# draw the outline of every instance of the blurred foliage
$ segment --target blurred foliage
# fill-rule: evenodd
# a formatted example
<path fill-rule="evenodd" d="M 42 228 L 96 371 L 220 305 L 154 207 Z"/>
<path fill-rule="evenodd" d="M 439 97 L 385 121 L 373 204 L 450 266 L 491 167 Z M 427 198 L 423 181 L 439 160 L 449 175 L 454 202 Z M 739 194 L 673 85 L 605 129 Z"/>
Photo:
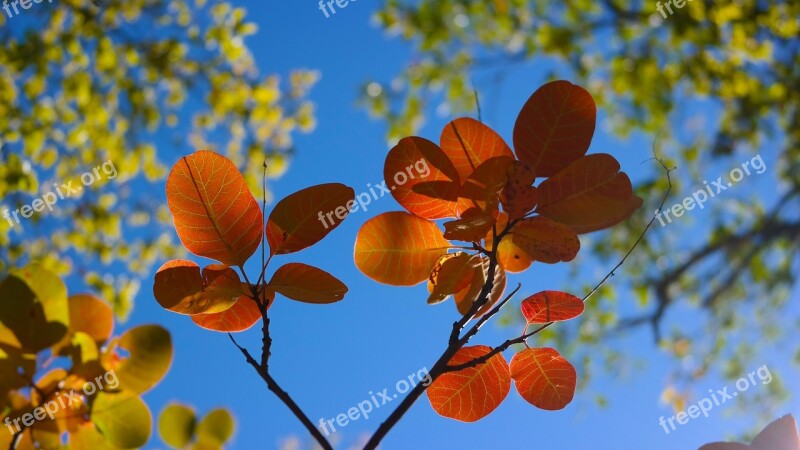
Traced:
<path fill-rule="evenodd" d="M 226 409 L 216 409 L 208 413 L 198 422 L 195 412 L 192 408 L 178 403 L 171 403 L 164 408 L 160 414 L 158 426 L 160 437 L 170 448 L 200 450 L 220 450 L 224 449 L 223 445 L 230 440 L 234 433 L 235 424 L 232 416 Z"/>
<path fill-rule="evenodd" d="M 698 224 L 685 217 L 663 228 L 657 225 L 620 273 L 633 284 L 631 293 L 608 285 L 592 298 L 582 322 L 546 330 L 543 336 L 573 350 L 584 361 L 579 370 L 584 387 L 599 372 L 629 378 L 639 362 L 631 362 L 610 339 L 625 332 L 641 338 L 640 327 L 648 327 L 663 350 L 676 358 L 675 371 L 667 380 L 667 389 L 685 400 L 698 380 L 712 373 L 732 380 L 775 358 L 767 349 L 798 356 L 794 332 L 799 327 L 797 298 L 790 298 L 797 278 L 800 225 L 800 3 L 791 1 L 694 1 L 665 18 L 656 11 L 656 2 L 572 0 L 551 3 L 528 0 L 431 0 L 413 1 L 385 0 L 373 20 L 387 33 L 411 42 L 415 52 L 394 80 L 368 80 L 360 100 L 372 115 L 387 122 L 390 142 L 417 131 L 433 111 L 443 116 L 464 114 L 475 108 L 474 90 L 495 94 L 515 67 L 548 67 L 548 78 L 566 78 L 589 89 L 605 116 L 600 126 L 622 139 L 634 134 L 655 136 L 660 155 L 679 170 L 673 172 L 673 195 L 667 207 L 700 188 L 702 180 L 713 180 L 760 152 L 773 163 L 765 175 L 774 189 L 770 198 L 760 197 L 743 185 L 708 203 L 712 219 Z M 648 178 L 636 183 L 647 204 L 628 224 L 585 240 L 602 262 L 611 267 L 633 243 L 658 206 L 668 182 L 656 163 Z M 773 382 L 763 389 L 748 394 L 749 405 L 773 411 L 789 396 L 782 382 Z M 570 293 L 588 292 L 592 279 L 584 286 L 570 285 Z M 651 154 L 649 147 L 641 150 L 642 160 Z M 520 318 L 505 317 L 506 324 Z"/>
<path fill-rule="evenodd" d="M 262 161 L 268 161 L 268 176 L 281 176 L 292 150 L 292 135 L 315 128 L 314 107 L 306 98 L 319 74 L 302 70 L 292 72 L 285 81 L 275 74 L 260 75 L 245 39 L 257 32 L 257 26 L 246 19 L 245 10 L 228 3 L 200 0 L 102 0 L 97 7 L 91 0 L 61 0 L 25 11 L 12 19 L 0 13 L 0 209 L 13 211 L 52 190 L 53 183 L 62 184 L 109 160 L 119 171 L 119 176 L 84 189 L 79 196 L 60 201 L 52 212 L 45 211 L 17 224 L 9 219 L 0 220 L 0 274 L 24 261 L 40 261 L 61 275 L 80 274 L 88 286 L 111 300 L 118 317 L 127 316 L 142 279 L 155 261 L 174 256 L 177 249 L 166 226 L 172 222 L 160 196 L 147 195 L 148 189 L 166 175 L 165 164 L 195 148 L 218 149 L 245 170 L 248 185 L 261 198 Z M 153 143 L 158 139 L 175 141 L 176 157 L 162 162 Z"/>
<path fill-rule="evenodd" d="M 37 264 L 14 270 L 0 283 L 0 297 L 4 301 L 0 316 L 0 420 L 7 429 L 0 432 L 0 448 L 27 450 L 35 449 L 107 450 L 139 448 L 148 441 L 153 426 L 150 411 L 140 396 L 158 384 L 167 372 L 172 361 L 172 341 L 169 333 L 158 325 L 145 325 L 131 328 L 117 338 L 112 338 L 114 315 L 110 305 L 96 296 L 83 294 L 68 296 L 66 287 L 56 274 Z"/>

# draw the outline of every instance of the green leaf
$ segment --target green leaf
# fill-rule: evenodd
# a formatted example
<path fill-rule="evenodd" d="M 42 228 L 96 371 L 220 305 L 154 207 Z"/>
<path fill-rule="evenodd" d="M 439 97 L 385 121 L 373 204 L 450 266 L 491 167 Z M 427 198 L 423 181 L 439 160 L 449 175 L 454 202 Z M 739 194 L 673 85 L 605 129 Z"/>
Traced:
<path fill-rule="evenodd" d="M 215 409 L 207 414 L 198 425 L 197 430 L 198 437 L 201 442 L 206 438 L 211 438 L 219 444 L 224 444 L 233 435 L 235 426 L 234 420 L 230 413 L 224 409 Z"/>
<path fill-rule="evenodd" d="M 66 335 L 69 325 L 69 313 L 66 287 L 58 276 L 34 263 L 22 269 L 11 271 L 10 275 L 0 285 L 0 297 L 2 304 L 0 311 L 0 322 L 12 332 L 24 350 L 35 353 L 45 349 L 57 343 Z"/>
<path fill-rule="evenodd" d="M 172 358 L 172 344 L 170 334 L 163 328 L 156 325 L 147 325 L 134 328 L 126 332 L 118 341 L 118 346 L 130 353 L 130 357 L 120 362 L 114 369 L 123 389 L 140 394 L 150 389 L 160 381 L 169 369 Z"/>
<path fill-rule="evenodd" d="M 126 392 L 111 394 L 102 392 L 97 394 L 92 405 L 90 418 L 102 435 L 112 444 L 124 449 L 129 449 L 143 446 L 148 441 L 152 424 L 152 420 L 150 412 L 144 401 L 134 394 Z"/>
<path fill-rule="evenodd" d="M 159 418 L 158 428 L 161 439 L 168 445 L 175 448 L 185 448 L 191 441 L 194 434 L 196 423 L 196 418 L 193 410 L 190 408 L 181 404 L 173 403 L 164 408 Z"/>

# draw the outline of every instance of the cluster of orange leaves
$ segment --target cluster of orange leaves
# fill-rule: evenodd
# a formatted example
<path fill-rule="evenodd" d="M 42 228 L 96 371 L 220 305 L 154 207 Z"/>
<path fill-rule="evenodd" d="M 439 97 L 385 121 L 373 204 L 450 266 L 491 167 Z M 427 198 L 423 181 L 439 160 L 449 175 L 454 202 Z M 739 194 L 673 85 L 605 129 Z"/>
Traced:
<path fill-rule="evenodd" d="M 383 175 L 388 180 L 409 165 L 424 159 L 431 170 L 427 176 L 413 178 L 406 184 L 394 187 L 391 194 L 409 212 L 388 212 L 370 219 L 359 231 L 355 248 L 355 260 L 359 270 L 376 281 L 390 285 L 409 286 L 428 280 L 428 304 L 440 303 L 453 296 L 459 313 L 466 315 L 487 283 L 491 256 L 497 260 L 491 294 L 475 316 L 485 315 L 502 296 L 506 282 L 506 272 L 523 272 L 535 261 L 552 264 L 574 260 L 580 248 L 579 234 L 604 229 L 623 221 L 642 205 L 642 199 L 633 194 L 631 182 L 614 157 L 605 153 L 587 155 L 596 124 L 596 106 L 589 92 L 566 81 L 554 81 L 539 88 L 522 107 L 513 131 L 514 152 L 493 129 L 471 118 L 459 118 L 445 125 L 439 145 L 421 137 L 404 137 L 387 155 Z M 509 393 L 512 378 L 520 394 L 533 405 L 548 410 L 561 409 L 572 400 L 576 383 L 576 371 L 554 348 L 527 348 L 516 354 L 509 365 L 500 352 L 485 363 L 442 375 L 427 390 L 432 406 L 439 414 L 464 421 L 476 421 L 493 411 Z M 572 319 L 583 312 L 582 300 L 562 292 L 544 291 L 523 300 L 522 309 L 528 325 Z M 450 366 L 466 364 L 491 352 L 488 346 L 463 347 L 450 361 Z M 442 231 L 436 221 L 447 218 Z"/>
<path fill-rule="evenodd" d="M 155 275 L 154 296 L 161 306 L 168 310 L 189 316 L 199 327 L 222 332 L 239 332 L 248 329 L 261 319 L 274 300 L 276 292 L 296 301 L 318 304 L 332 303 L 342 299 L 348 290 L 344 283 L 321 269 L 301 263 L 287 263 L 276 270 L 268 282 L 265 277 L 266 263 L 255 283 L 241 279 L 233 267 L 239 268 L 245 277 L 244 264 L 254 254 L 265 238 L 269 248 L 269 262 L 273 256 L 297 252 L 317 243 L 343 221 L 336 216 L 331 225 L 323 225 L 317 218 L 319 211 L 331 211 L 354 200 L 355 193 L 350 187 L 335 183 L 313 186 L 290 195 L 276 204 L 264 226 L 264 214 L 236 166 L 225 157 L 210 151 L 199 151 L 181 159 L 172 169 L 167 180 L 167 200 L 180 241 L 193 254 L 218 261 L 201 269 L 194 261 L 174 260 L 165 263 Z"/>

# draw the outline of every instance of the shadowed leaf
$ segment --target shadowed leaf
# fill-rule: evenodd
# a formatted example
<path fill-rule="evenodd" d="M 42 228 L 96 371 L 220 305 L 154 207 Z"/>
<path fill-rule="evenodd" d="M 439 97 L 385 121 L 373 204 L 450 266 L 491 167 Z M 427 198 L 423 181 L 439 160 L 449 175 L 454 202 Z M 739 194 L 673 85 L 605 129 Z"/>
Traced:
<path fill-rule="evenodd" d="M 609 227 L 629 217 L 641 204 L 641 199 L 633 196 L 630 178 L 624 173 L 619 171 L 620 167 L 615 158 L 607 154 L 594 154 L 583 157 L 574 162 L 558 174 L 544 181 L 538 186 L 539 202 L 537 213 L 569 226 L 578 233 L 585 233 Z"/>
<path fill-rule="evenodd" d="M 153 291 L 156 299 L 163 308 L 174 312 L 187 315 L 223 312 L 232 306 L 243 293 L 239 276 L 234 270 L 226 266 L 215 264 L 205 267 L 201 273 L 200 268 L 195 262 L 184 260 L 173 260 L 164 264 L 156 273 Z"/>
<path fill-rule="evenodd" d="M 455 217 L 456 201 L 461 182 L 457 171 L 453 164 L 435 143 L 420 137 L 407 137 L 399 141 L 397 145 L 390 150 L 384 163 L 384 178 L 393 197 L 408 211 L 422 218 L 433 219 Z"/>
<path fill-rule="evenodd" d="M 441 149 L 454 165 L 462 181 L 468 179 L 477 168 L 486 161 L 494 157 L 503 156 L 513 159 L 514 155 L 509 147 L 499 135 L 489 127 L 472 118 L 462 117 L 452 121 L 444 127 L 440 139 Z"/>
<path fill-rule="evenodd" d="M 300 190 L 279 201 L 269 216 L 267 223 L 266 234 L 271 254 L 286 254 L 299 251 L 317 243 L 340 224 L 349 213 L 352 207 L 355 194 L 353 189 L 339 183 L 328 183 L 314 186 Z"/>
<path fill-rule="evenodd" d="M 112 394 L 101 392 L 96 395 L 92 405 L 91 420 L 105 439 L 115 446 L 125 449 L 137 448 L 145 445 L 149 438 L 152 424 L 152 418 L 149 410 L 141 398 L 133 394 L 124 392 Z"/>
<path fill-rule="evenodd" d="M 133 393 L 140 394 L 147 391 L 158 383 L 164 376 L 170 367 L 173 352 L 171 338 L 168 332 L 162 327 L 155 325 L 145 325 L 130 329 L 121 336 L 116 345 L 129 353 L 129 357 L 111 364 L 110 370 L 114 370 L 122 388 Z"/>
<path fill-rule="evenodd" d="M 194 434 L 196 423 L 196 419 L 194 411 L 189 407 L 175 403 L 165 406 L 159 417 L 158 424 L 159 434 L 162 440 L 168 445 L 175 448 L 181 449 L 187 446 L 191 441 Z"/>
<path fill-rule="evenodd" d="M 589 93 L 581 87 L 562 80 L 548 83 L 539 88 L 528 100 L 523 107 L 516 121 L 513 134 L 513 142 L 518 159 L 531 165 L 537 177 L 551 177 L 587 152 L 594 132 L 596 120 L 596 109 L 594 101 Z"/>
<path fill-rule="evenodd" d="M 343 299 L 349 289 L 342 282 L 328 273 L 315 267 L 299 263 L 288 263 L 277 270 L 268 284 L 266 289 L 279 293 L 291 299 L 307 303 L 318 304 L 334 303 Z"/>
<path fill-rule="evenodd" d="M 527 254 L 532 260 L 552 264 L 571 261 L 577 254 L 580 248 L 580 242 L 575 231 L 565 225 L 541 216 L 525 219 L 516 224 L 509 236 L 513 244 Z"/>
<path fill-rule="evenodd" d="M 38 265 L 34 264 L 21 269 L 12 271 L 0 285 L 0 298 L 3 304 L 0 310 L 0 320 L 5 328 L 11 331 L 24 350 L 35 353 L 53 345 L 60 341 L 67 334 L 69 325 L 69 310 L 66 287 L 58 276 Z"/>

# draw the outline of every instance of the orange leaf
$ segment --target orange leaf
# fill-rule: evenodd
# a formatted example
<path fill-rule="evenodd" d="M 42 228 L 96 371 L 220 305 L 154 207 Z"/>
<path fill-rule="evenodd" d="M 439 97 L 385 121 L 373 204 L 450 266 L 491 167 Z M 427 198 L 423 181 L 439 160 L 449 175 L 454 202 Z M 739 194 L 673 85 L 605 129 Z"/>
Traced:
<path fill-rule="evenodd" d="M 306 303 L 319 304 L 326 304 L 336 302 L 343 299 L 348 290 L 347 286 L 339 280 L 328 273 L 315 267 L 300 263 L 288 263 L 277 270 L 268 284 L 267 289 L 281 294 L 288 298 Z"/>
<path fill-rule="evenodd" d="M 473 303 L 478 297 L 488 277 L 488 270 L 489 262 L 488 258 L 478 255 L 472 256 L 479 261 L 475 266 L 476 272 L 472 279 L 470 286 L 454 294 L 454 297 L 458 311 L 462 316 L 468 313 Z M 490 310 L 500 299 L 505 290 L 507 280 L 505 271 L 499 263 L 495 271 L 495 276 L 492 290 L 489 296 L 489 300 L 478 310 L 474 317 L 480 317 Z"/>
<path fill-rule="evenodd" d="M 511 381 L 508 364 L 502 354 L 498 353 L 490 358 L 486 363 L 454 372 L 448 372 L 438 377 L 427 389 L 427 394 L 432 407 L 439 415 L 465 422 L 474 422 L 488 415 L 501 404 L 510 391 Z M 487 346 L 480 345 L 469 347 L 463 347 L 451 358 L 448 365 L 452 366 L 466 363 L 490 353 L 491 349 Z"/>
<path fill-rule="evenodd" d="M 420 217 L 428 219 L 436 219 L 448 217 L 455 217 L 456 201 L 461 182 L 458 173 L 452 163 L 435 143 L 420 137 L 407 137 L 400 140 L 398 144 L 390 150 L 385 161 L 384 170 L 384 178 L 393 197 L 408 211 Z"/>
<path fill-rule="evenodd" d="M 271 254 L 285 254 L 299 251 L 317 243 L 340 224 L 353 208 L 355 195 L 354 190 L 344 185 L 336 183 L 330 183 L 313 186 L 294 193 L 281 200 L 272 211 L 267 222 L 266 235 L 270 248 Z"/>
<path fill-rule="evenodd" d="M 234 164 L 225 157 L 209 151 L 199 151 L 181 159 L 172 169 L 167 179 L 166 189 L 168 206 L 173 215 L 177 233 L 184 246 L 192 253 L 219 261 L 227 265 L 240 266 L 251 256 L 261 243 L 263 222 L 262 212 L 240 173 Z"/>
<path fill-rule="evenodd" d="M 529 324 L 541 324 L 568 320 L 580 316 L 586 307 L 581 299 L 573 295 L 564 292 L 556 291 L 543 291 L 530 296 L 521 302 L 521 309 L 524 316 Z"/>
<path fill-rule="evenodd" d="M 591 95 L 582 88 L 563 80 L 548 83 L 539 88 L 528 100 L 523 107 L 516 121 L 513 133 L 513 142 L 518 159 L 528 163 L 533 167 L 537 177 L 551 177 L 575 160 L 586 154 L 594 132 L 596 119 L 596 107 Z"/>
<path fill-rule="evenodd" d="M 528 254 L 519 247 L 513 243 L 511 234 L 501 240 L 497 250 L 497 258 L 499 263 L 507 272 L 516 273 L 524 271 L 532 264 L 533 260 Z M 507 225 L 509 217 L 507 213 L 499 213 L 497 220 L 497 228 L 498 232 L 504 230 Z M 485 237 L 485 247 L 490 251 L 493 247 L 493 236 L 491 231 Z"/>
<path fill-rule="evenodd" d="M 207 266 L 201 274 L 200 268 L 195 262 L 184 260 L 173 260 L 166 263 L 159 268 L 155 276 L 154 295 L 159 304 L 166 309 L 178 313 L 188 315 L 223 312 L 232 306 L 242 294 L 241 282 L 235 271 L 229 267 L 216 264 Z"/>
<path fill-rule="evenodd" d="M 514 160 L 508 156 L 492 157 L 478 166 L 469 178 L 465 181 L 458 194 L 458 204 L 459 212 L 463 212 L 473 208 L 477 208 L 490 214 L 498 209 L 499 199 L 499 194 L 506 184 L 507 180 L 507 169 Z"/>
<path fill-rule="evenodd" d="M 642 203 L 632 193 L 631 181 L 625 173 L 619 171 L 620 166 L 614 157 L 607 154 L 592 154 L 579 159 L 552 178 L 546 180 L 539 185 L 539 203 L 537 213 L 569 226 L 578 233 L 585 233 L 606 228 L 627 218 Z"/>
<path fill-rule="evenodd" d="M 510 369 L 517 390 L 525 400 L 537 407 L 546 410 L 561 410 L 572 401 L 575 392 L 577 377 L 574 367 L 555 350 L 551 348 L 528 348 L 516 354 L 512 359 Z"/>
<path fill-rule="evenodd" d="M 532 185 L 535 180 L 535 174 L 532 168 L 529 164 L 519 161 L 514 161 L 508 168 L 507 182 L 501 193 L 500 198 L 504 210 L 513 220 L 524 216 L 535 207 L 538 201 L 538 190 Z"/>
<path fill-rule="evenodd" d="M 570 261 L 575 258 L 580 248 L 580 242 L 575 231 L 569 227 L 541 216 L 525 219 L 516 224 L 509 236 L 515 246 L 522 250 L 533 260 L 551 264 Z"/>
<path fill-rule="evenodd" d="M 473 259 L 469 254 L 463 252 L 459 252 L 442 256 L 437 262 L 431 272 L 428 286 L 430 295 L 427 301 L 428 304 L 436 304 L 445 300 L 450 295 L 460 291 L 469 286 L 475 274 L 475 268 L 474 264 L 480 262 Z"/>
<path fill-rule="evenodd" d="M 450 240 L 456 240 L 470 242 L 477 242 L 483 239 L 486 234 L 490 231 L 495 223 L 494 217 L 484 212 L 477 208 L 471 208 L 464 212 L 461 219 L 444 223 L 445 229 L 444 238 Z"/>
<path fill-rule="evenodd" d="M 204 314 L 200 314 L 191 316 L 193 322 L 203 328 L 214 331 L 225 332 L 239 332 L 244 331 L 250 328 L 261 319 L 261 314 L 255 301 L 246 295 L 250 295 L 248 283 L 242 283 L 243 294 L 232 307 L 220 313 Z M 262 295 L 262 300 L 268 301 L 268 308 L 274 300 L 274 293 L 265 289 Z"/>
<path fill-rule="evenodd" d="M 442 233 L 435 223 L 405 212 L 389 212 L 378 215 L 366 222 L 359 231 L 356 242 L 354 255 L 356 265 L 362 273 L 379 282 L 392 285 L 413 286 L 427 279 L 440 256 L 444 255 L 450 247 L 449 242 L 442 237 Z"/>
<path fill-rule="evenodd" d="M 107 303 L 94 295 L 88 294 L 78 294 L 69 297 L 70 329 L 71 332 L 82 332 L 87 334 L 96 342 L 101 343 L 106 341 L 112 334 L 114 322 L 114 315 L 112 307 Z"/>
<path fill-rule="evenodd" d="M 513 159 L 514 155 L 511 150 L 501 137 L 492 129 L 476 120 L 464 117 L 450 122 L 443 129 L 440 140 L 441 148 L 444 153 L 452 162 L 462 181 L 468 179 L 477 168 L 486 161 L 494 157 L 503 156 Z"/>

